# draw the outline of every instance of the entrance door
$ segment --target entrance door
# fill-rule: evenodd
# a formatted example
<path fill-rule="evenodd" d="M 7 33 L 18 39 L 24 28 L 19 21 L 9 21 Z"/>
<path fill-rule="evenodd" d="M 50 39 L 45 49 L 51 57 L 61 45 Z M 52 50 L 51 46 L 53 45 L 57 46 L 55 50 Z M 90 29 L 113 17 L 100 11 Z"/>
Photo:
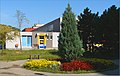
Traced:
<path fill-rule="evenodd" d="M 22 46 L 25 47 L 31 47 L 32 45 L 32 36 L 22 36 Z"/>
<path fill-rule="evenodd" d="M 40 36 L 40 48 L 44 48 L 44 36 Z"/>
<path fill-rule="evenodd" d="M 38 42 L 39 40 L 39 44 L 38 48 L 46 48 L 46 35 L 45 34 L 41 34 L 40 36 L 39 34 L 39 39 Z"/>
<path fill-rule="evenodd" d="M 27 46 L 32 46 L 32 37 L 30 36 L 28 36 L 27 42 Z"/>
<path fill-rule="evenodd" d="M 26 46 L 27 41 L 27 37 L 26 36 L 22 36 L 22 46 Z"/>

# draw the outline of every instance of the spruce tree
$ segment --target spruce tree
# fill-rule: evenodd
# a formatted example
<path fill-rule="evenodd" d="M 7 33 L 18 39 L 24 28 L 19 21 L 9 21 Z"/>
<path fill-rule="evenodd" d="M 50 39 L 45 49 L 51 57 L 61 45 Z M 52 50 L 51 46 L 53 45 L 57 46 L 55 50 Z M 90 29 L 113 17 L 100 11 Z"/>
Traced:
<path fill-rule="evenodd" d="M 67 61 L 76 60 L 80 58 L 83 52 L 82 47 L 82 41 L 80 41 L 80 40 L 77 29 L 77 25 L 76 22 L 77 24 L 75 16 L 71 9 L 70 5 L 69 3 L 66 9 L 63 14 L 61 26 L 62 28 L 60 33 L 58 43 L 59 41 L 58 47 L 59 51 L 61 54 L 62 58 L 65 58 Z"/>
<path fill-rule="evenodd" d="M 97 31 L 96 28 L 97 23 L 98 25 L 99 19 L 98 12 L 96 13 L 92 13 L 90 9 L 88 7 L 84 9 L 83 13 L 80 13 L 80 15 L 78 15 L 78 28 L 79 34 L 81 38 L 83 41 L 83 48 L 88 51 L 91 51 L 91 53 L 94 49 L 93 43 L 97 43 L 96 42 L 97 39 L 95 38 L 98 38 L 100 35 L 95 31 Z M 89 44 L 89 46 L 86 45 Z M 94 37 L 97 36 L 98 36 L 98 37 Z"/>

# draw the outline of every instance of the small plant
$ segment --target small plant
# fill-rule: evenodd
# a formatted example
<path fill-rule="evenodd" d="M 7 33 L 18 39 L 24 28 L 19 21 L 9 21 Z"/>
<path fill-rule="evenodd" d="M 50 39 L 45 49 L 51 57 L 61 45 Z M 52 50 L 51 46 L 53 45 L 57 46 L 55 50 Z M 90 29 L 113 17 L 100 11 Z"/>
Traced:
<path fill-rule="evenodd" d="M 27 62 L 22 66 L 29 69 L 36 68 L 36 69 L 43 68 L 52 68 L 50 69 L 58 68 L 59 67 L 61 63 L 58 61 L 50 61 L 43 59 L 39 60 L 32 60 L 28 62 Z"/>
<path fill-rule="evenodd" d="M 55 61 L 61 61 L 65 59 L 62 58 L 50 58 L 46 60 Z"/>
<path fill-rule="evenodd" d="M 88 63 L 84 61 L 80 61 L 76 60 L 75 61 L 63 63 L 60 68 L 62 69 L 60 70 L 66 71 L 70 71 L 83 70 L 92 70 L 93 69 L 92 65 L 91 65 Z"/>

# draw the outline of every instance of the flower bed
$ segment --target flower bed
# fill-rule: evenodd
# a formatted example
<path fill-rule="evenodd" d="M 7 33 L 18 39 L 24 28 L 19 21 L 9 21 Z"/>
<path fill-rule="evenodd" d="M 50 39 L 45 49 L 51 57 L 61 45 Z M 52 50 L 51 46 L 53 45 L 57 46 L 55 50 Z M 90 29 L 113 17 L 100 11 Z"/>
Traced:
<path fill-rule="evenodd" d="M 52 59 L 44 60 L 46 59 L 36 60 L 32 60 L 27 62 L 22 66 L 25 68 L 32 70 L 40 71 L 45 72 L 60 73 L 70 73 L 68 74 L 75 73 L 88 73 L 92 72 L 101 71 L 112 69 L 114 69 L 114 68 L 116 65 L 112 62 L 109 60 L 102 59 L 92 58 L 81 58 L 80 60 L 76 60 L 69 62 L 62 62 L 64 63 L 59 62 L 63 60 L 64 59 Z M 60 61 L 56 61 L 56 60 L 60 60 Z"/>
<path fill-rule="evenodd" d="M 91 65 L 88 63 L 83 61 L 79 61 L 75 60 L 77 61 L 67 62 L 62 64 L 60 68 L 61 70 L 66 71 L 70 71 L 83 70 L 92 70 L 93 69 L 92 65 Z"/>
<path fill-rule="evenodd" d="M 39 60 L 32 60 L 28 62 L 27 62 L 22 66 L 29 69 L 35 68 L 39 69 L 40 68 L 54 68 L 59 67 L 61 63 L 58 61 L 50 61 L 43 59 Z"/>

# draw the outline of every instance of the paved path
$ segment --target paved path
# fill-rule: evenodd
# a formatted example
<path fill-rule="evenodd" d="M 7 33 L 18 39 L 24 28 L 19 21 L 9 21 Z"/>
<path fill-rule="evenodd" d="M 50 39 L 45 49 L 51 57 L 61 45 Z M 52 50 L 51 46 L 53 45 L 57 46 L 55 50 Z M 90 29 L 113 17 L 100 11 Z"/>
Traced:
<path fill-rule="evenodd" d="M 102 72 L 102 74 L 107 75 L 119 75 L 120 76 L 120 71 L 119 73 L 120 69 L 120 66 L 118 66 L 118 68 L 114 70 L 110 70 L 108 71 Z M 118 65 L 120 64 L 120 60 L 113 60 L 113 64 L 114 62 L 117 66 Z"/>
<path fill-rule="evenodd" d="M 23 69 L 25 68 L 21 68 L 21 66 L 28 60 L 17 60 L 19 61 L 14 61 L 6 62 L 0 61 L 0 76 L 106 76 L 111 74 L 109 73 L 112 73 L 117 74 L 115 73 L 119 70 L 115 71 L 117 70 L 107 71 L 103 73 L 94 73 L 80 74 L 56 74 L 43 72 L 39 72 Z"/>

